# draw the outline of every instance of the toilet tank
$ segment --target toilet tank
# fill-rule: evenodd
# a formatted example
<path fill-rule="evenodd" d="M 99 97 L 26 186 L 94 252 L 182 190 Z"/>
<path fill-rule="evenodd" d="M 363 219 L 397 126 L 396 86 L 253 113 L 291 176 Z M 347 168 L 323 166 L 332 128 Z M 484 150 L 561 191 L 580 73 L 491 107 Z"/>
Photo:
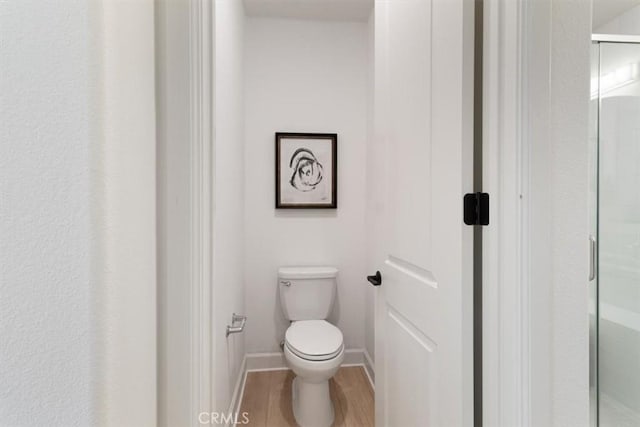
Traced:
<path fill-rule="evenodd" d="M 278 285 L 281 305 L 285 318 L 292 321 L 303 320 L 320 320 L 325 319 L 329 316 L 335 300 L 338 270 L 334 267 L 280 267 L 278 271 Z"/>

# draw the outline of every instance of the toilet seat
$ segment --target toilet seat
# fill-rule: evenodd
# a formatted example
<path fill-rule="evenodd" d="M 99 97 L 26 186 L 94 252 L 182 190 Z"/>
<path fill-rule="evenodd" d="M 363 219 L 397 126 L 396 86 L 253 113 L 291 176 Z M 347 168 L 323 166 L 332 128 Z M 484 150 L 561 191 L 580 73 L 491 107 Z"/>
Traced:
<path fill-rule="evenodd" d="M 285 337 L 285 344 L 290 351 L 300 358 L 311 361 L 322 361 L 329 360 L 337 356 L 343 349 L 343 336 L 341 331 L 335 326 L 324 320 L 304 320 L 293 322 L 286 332 Z"/>

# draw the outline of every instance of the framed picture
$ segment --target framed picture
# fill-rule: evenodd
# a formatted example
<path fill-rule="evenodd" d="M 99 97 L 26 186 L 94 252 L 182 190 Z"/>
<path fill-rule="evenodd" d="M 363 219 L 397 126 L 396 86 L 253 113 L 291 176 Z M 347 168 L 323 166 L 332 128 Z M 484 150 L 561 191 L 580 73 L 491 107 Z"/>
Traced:
<path fill-rule="evenodd" d="M 302 209 L 337 208 L 337 134 L 321 133 L 283 133 L 279 132 L 275 134 L 276 154 L 276 208 Z"/>

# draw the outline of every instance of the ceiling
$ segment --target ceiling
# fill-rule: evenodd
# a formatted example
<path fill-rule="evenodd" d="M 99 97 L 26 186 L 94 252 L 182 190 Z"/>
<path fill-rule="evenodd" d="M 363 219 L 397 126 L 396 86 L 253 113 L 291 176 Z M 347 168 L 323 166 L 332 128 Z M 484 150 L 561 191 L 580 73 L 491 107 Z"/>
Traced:
<path fill-rule="evenodd" d="M 617 16 L 636 6 L 640 5 L 640 0 L 593 0 L 593 29 L 595 30 L 602 25 L 608 22 Z"/>
<path fill-rule="evenodd" d="M 247 16 L 259 16 L 286 18 L 343 21 L 367 21 L 370 15 L 373 5 L 374 0 L 244 0 L 245 9 Z"/>

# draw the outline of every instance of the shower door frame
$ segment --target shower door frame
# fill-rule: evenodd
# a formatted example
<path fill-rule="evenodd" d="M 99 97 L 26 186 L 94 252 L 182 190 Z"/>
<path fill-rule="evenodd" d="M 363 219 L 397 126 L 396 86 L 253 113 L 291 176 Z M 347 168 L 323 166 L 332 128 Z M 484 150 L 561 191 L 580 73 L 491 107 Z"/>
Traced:
<path fill-rule="evenodd" d="M 595 420 L 591 420 L 591 427 L 596 427 L 600 425 L 600 401 L 599 384 L 600 380 L 599 351 L 599 328 L 600 314 L 599 309 L 600 303 L 599 296 L 600 292 L 599 271 L 599 221 L 596 217 L 595 255 L 591 259 L 593 271 L 595 272 L 595 311 L 595 334 L 592 335 L 590 329 L 590 340 L 589 344 L 590 352 L 590 359 L 595 357 L 596 371 L 595 379 L 590 376 L 590 389 L 595 386 L 595 398 L 590 394 L 590 414 L 595 408 Z M 591 39 L 592 44 L 598 44 L 598 78 L 600 78 L 601 53 L 600 49 L 602 43 L 636 44 L 640 45 L 640 35 L 607 34 L 593 33 Z M 599 85 L 598 83 L 598 109 L 596 118 L 597 124 L 596 132 L 597 141 L 595 149 L 596 155 L 595 171 L 596 177 L 596 192 L 595 209 L 599 211 L 599 199 L 600 195 L 599 186 L 600 131 L 600 121 L 601 99 Z M 591 354 L 592 344 L 595 352 Z M 595 342 L 593 342 L 591 337 L 595 337 Z"/>
<path fill-rule="evenodd" d="M 593 34 L 591 38 L 592 42 L 603 43 L 619 43 L 640 44 L 640 35 L 629 35 L 607 34 Z"/>

